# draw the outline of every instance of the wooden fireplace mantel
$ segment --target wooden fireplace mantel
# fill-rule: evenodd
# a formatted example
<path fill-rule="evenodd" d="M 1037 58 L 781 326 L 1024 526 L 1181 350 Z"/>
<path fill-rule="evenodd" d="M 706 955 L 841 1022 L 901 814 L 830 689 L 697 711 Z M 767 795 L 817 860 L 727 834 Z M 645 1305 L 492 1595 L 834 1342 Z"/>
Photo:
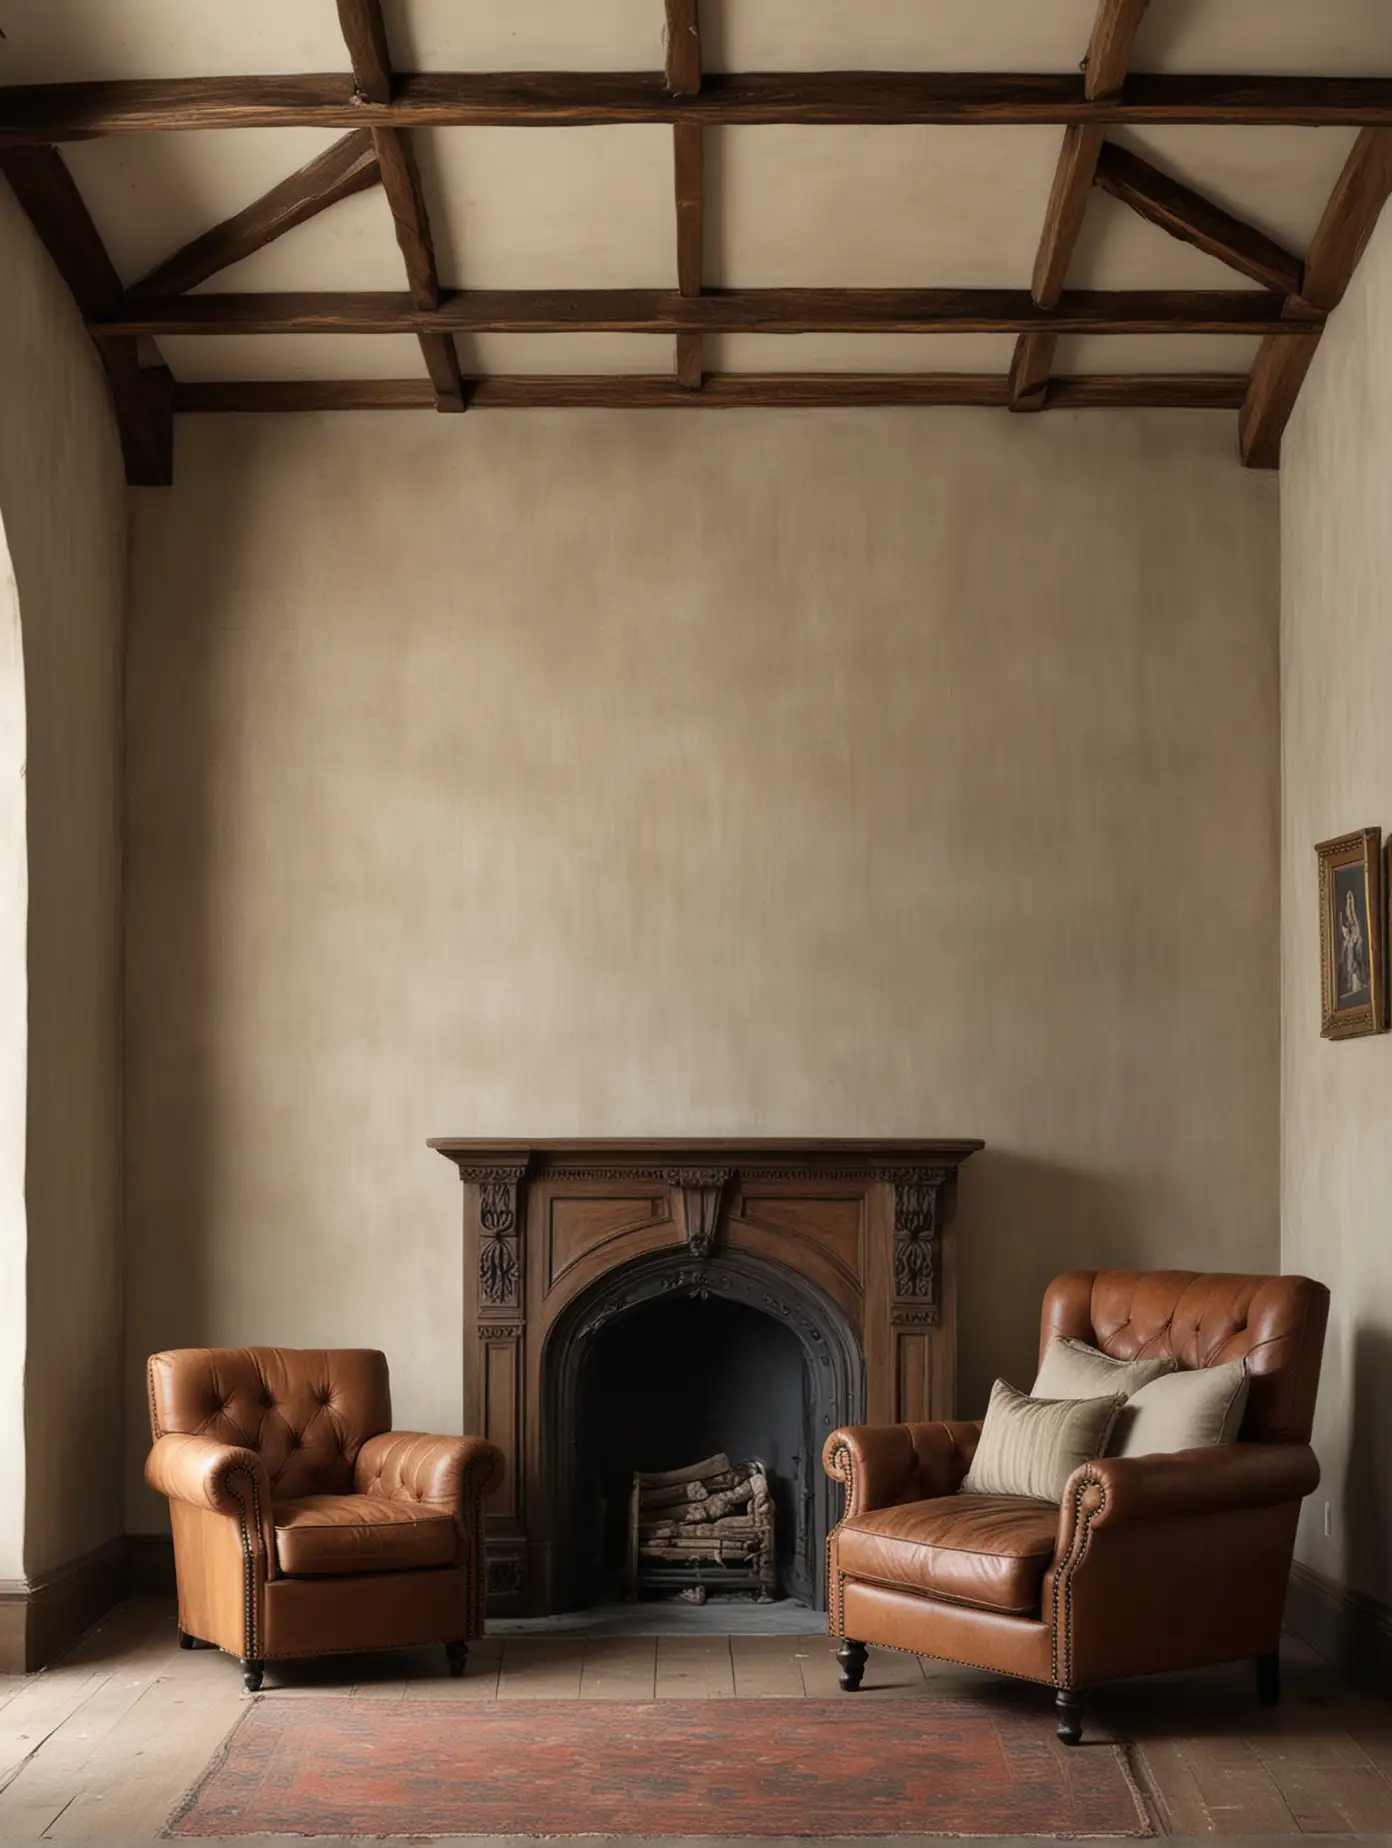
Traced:
<path fill-rule="evenodd" d="M 428 1145 L 455 1163 L 465 1187 L 465 1424 L 501 1445 L 508 1462 L 507 1480 L 489 1501 L 486 1524 L 492 1609 L 537 1612 L 566 1608 L 570 1593 L 564 1459 L 574 1450 L 577 1433 L 556 1428 L 573 1402 L 556 1370 L 572 1363 L 591 1331 L 661 1289 L 732 1294 L 783 1318 L 816 1350 L 818 1318 L 853 1357 L 840 1418 L 887 1422 L 951 1417 L 955 1411 L 956 1279 L 952 1216 L 957 1169 L 985 1144 L 979 1139 L 645 1138 L 436 1138 Z"/>

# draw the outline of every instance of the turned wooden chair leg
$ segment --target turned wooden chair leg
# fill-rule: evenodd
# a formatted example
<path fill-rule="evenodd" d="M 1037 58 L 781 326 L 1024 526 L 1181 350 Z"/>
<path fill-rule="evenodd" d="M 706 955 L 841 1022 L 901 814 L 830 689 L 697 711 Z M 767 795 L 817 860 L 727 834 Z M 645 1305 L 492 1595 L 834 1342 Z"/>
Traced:
<path fill-rule="evenodd" d="M 1281 1695 L 1280 1660 L 1278 1651 L 1256 1657 L 1254 1663 L 1256 1674 L 1258 1702 L 1263 1707 L 1273 1707 L 1279 1704 Z"/>
<path fill-rule="evenodd" d="M 254 1694 L 261 1690 L 264 1674 L 264 1662 L 258 1659 L 244 1658 L 240 1661 L 244 1686 L 248 1693 Z"/>
<path fill-rule="evenodd" d="M 1064 1744 L 1074 1746 L 1080 1744 L 1082 1737 L 1082 1704 L 1080 1695 L 1073 1690 L 1059 1689 L 1056 1694 L 1055 1703 L 1057 1715 L 1057 1735 Z"/>
<path fill-rule="evenodd" d="M 841 1690 L 849 1692 L 857 1691 L 860 1687 L 868 1656 L 867 1645 L 854 1640 L 843 1637 L 836 1652 L 839 1665 L 839 1675 Z"/>

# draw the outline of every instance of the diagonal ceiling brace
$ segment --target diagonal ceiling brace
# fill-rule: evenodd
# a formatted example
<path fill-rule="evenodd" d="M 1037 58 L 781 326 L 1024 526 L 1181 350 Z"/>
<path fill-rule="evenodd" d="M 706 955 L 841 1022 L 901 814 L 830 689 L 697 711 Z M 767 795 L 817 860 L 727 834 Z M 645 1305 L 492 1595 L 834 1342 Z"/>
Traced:
<path fill-rule="evenodd" d="M 76 185 L 56 148 L 0 149 L 0 167 L 89 325 L 100 316 L 117 312 L 124 297 L 121 282 Z M 97 341 L 97 348 L 109 382 L 129 485 L 164 486 L 172 481 L 172 416 L 174 381 L 166 366 L 140 367 L 135 338 Z"/>
<path fill-rule="evenodd" d="M 372 131 L 380 177 L 391 209 L 413 304 L 417 309 L 432 310 L 440 306 L 441 294 L 430 223 L 413 146 L 408 131 L 383 125 Z M 348 47 L 358 94 L 370 103 L 389 102 L 394 89 L 381 0 L 337 0 L 340 25 Z M 453 336 L 447 332 L 421 331 L 418 342 L 434 389 L 438 411 L 461 411 L 466 408 L 467 396 Z"/>

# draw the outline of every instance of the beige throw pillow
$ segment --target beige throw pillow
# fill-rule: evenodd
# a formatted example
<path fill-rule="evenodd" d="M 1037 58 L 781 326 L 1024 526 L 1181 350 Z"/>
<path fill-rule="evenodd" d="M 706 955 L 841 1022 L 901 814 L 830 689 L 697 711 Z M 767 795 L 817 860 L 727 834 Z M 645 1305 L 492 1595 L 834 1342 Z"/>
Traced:
<path fill-rule="evenodd" d="M 961 1485 L 962 1492 L 1029 1497 L 1060 1502 L 1072 1471 L 1081 1463 L 1104 1455 L 1114 1422 L 1126 1399 L 1121 1393 L 1092 1399 L 1038 1400 L 998 1380 L 994 1383 L 979 1443 L 970 1470 Z"/>
<path fill-rule="evenodd" d="M 1152 1381 L 1175 1371 L 1179 1362 L 1169 1357 L 1125 1361 L 1108 1355 L 1081 1340 L 1056 1336 L 1049 1341 L 1030 1396 L 1037 1399 L 1079 1399 L 1119 1393 L 1132 1395 Z"/>
<path fill-rule="evenodd" d="M 1251 1383 L 1245 1359 L 1211 1367 L 1182 1370 L 1150 1382 L 1131 1395 L 1115 1423 L 1109 1452 L 1115 1456 L 1134 1456 L 1172 1452 L 1237 1442 Z"/>

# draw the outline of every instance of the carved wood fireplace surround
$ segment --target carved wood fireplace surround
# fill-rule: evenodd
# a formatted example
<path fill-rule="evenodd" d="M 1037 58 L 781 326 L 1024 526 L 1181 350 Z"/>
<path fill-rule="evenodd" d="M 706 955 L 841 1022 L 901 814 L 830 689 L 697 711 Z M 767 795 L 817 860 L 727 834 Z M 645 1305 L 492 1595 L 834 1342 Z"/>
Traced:
<path fill-rule="evenodd" d="M 508 1473 L 485 1514 L 491 1610 L 542 1615 L 584 1602 L 578 1567 L 579 1378 L 587 1350 L 606 1327 L 652 1303 L 686 1297 L 737 1302 L 785 1324 L 799 1340 L 805 1359 L 810 1451 L 839 1423 L 952 1417 L 955 1409 L 955 1254 L 951 1220 L 957 1168 L 983 1144 L 976 1140 L 480 1140 L 440 1138 L 429 1144 L 457 1165 L 465 1189 L 465 1428 L 483 1433 L 504 1450 Z M 796 1517 L 805 1565 L 791 1587 L 820 1602 L 824 1535 L 837 1510 L 815 1455 L 807 1457 L 806 1507 Z"/>

